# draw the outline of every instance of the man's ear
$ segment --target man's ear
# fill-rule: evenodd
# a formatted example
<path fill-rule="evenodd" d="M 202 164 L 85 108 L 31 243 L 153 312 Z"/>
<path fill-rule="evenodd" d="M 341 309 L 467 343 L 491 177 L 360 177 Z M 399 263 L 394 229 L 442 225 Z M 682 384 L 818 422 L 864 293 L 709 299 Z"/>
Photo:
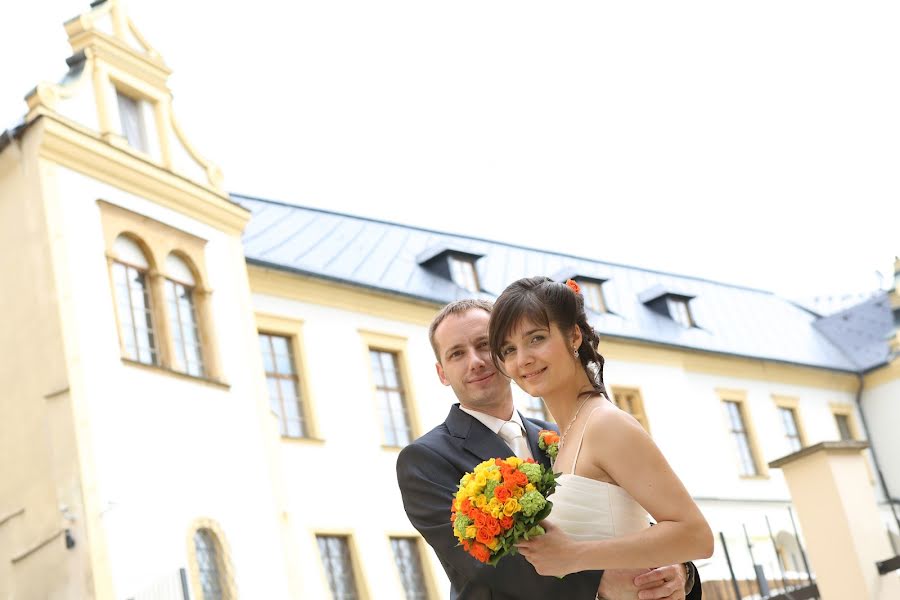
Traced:
<path fill-rule="evenodd" d="M 449 387 L 450 383 L 446 377 L 444 371 L 440 362 L 436 362 L 435 365 L 438 376 L 442 384 Z"/>

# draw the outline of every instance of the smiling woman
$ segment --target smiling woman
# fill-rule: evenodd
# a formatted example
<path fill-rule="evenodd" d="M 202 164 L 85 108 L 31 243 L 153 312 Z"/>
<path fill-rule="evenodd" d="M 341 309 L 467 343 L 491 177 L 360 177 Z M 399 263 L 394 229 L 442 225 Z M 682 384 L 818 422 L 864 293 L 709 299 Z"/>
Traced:
<path fill-rule="evenodd" d="M 496 369 L 508 375 L 529 395 L 542 397 L 563 431 L 554 470 L 559 472 L 560 489 L 552 496 L 553 506 L 546 535 L 518 545 L 521 552 L 541 575 L 562 575 L 583 570 L 651 568 L 710 556 L 713 549 L 712 533 L 702 514 L 651 438 L 636 420 L 609 401 L 603 381 L 604 360 L 597 350 L 599 338 L 586 319 L 584 300 L 577 288 L 541 276 L 514 281 L 497 299 L 489 323 L 491 359 Z M 649 528 L 648 511 L 658 524 Z M 693 566 L 686 566 L 687 573 L 693 573 Z"/>

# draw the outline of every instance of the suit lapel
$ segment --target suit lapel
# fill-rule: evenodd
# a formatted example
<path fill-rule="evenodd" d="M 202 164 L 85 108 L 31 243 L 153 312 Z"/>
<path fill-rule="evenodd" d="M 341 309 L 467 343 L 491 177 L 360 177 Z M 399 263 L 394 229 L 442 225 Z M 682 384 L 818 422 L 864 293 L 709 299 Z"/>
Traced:
<path fill-rule="evenodd" d="M 507 458 L 514 454 L 501 438 L 472 416 L 460 410 L 458 405 L 454 405 L 451 410 L 445 422 L 452 436 L 461 439 L 463 448 L 477 457 L 481 461 L 497 458 Z"/>

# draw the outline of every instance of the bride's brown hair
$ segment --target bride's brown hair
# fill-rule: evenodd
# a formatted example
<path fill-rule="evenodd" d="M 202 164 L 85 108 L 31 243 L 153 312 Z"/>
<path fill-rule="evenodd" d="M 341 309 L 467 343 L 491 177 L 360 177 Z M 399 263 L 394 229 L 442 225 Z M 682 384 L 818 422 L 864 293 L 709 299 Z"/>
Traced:
<path fill-rule="evenodd" d="M 547 277 L 532 277 L 518 280 L 508 286 L 495 301 L 489 324 L 489 339 L 492 361 L 497 369 L 503 373 L 500 350 L 511 331 L 523 318 L 548 328 L 552 322 L 564 333 L 570 331 L 577 325 L 581 331 L 582 341 L 578 349 L 579 359 L 595 392 L 608 398 L 603 379 L 604 357 L 598 352 L 599 336 L 589 323 L 584 308 L 584 297 L 562 282 L 555 282 Z"/>

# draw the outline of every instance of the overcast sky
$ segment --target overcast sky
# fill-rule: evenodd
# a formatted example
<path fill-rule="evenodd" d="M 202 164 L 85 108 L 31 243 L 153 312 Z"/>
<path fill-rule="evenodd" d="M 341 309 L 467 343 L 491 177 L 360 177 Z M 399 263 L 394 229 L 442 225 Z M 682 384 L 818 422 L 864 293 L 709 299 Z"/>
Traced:
<path fill-rule="evenodd" d="M 877 289 L 876 270 L 891 280 L 894 257 L 900 248 L 900 3 L 851 1 L 661 2 L 432 2 L 423 0 L 293 1 L 130 0 L 126 5 L 136 25 L 174 71 L 170 81 L 177 118 L 197 149 L 223 168 L 229 191 L 766 289 L 792 298 Z M 62 23 L 89 7 L 88 0 L 43 0 L 6 3 L 0 40 L 0 123 L 8 127 L 25 113 L 24 95 L 40 80 L 58 81 L 70 52 Z"/>

